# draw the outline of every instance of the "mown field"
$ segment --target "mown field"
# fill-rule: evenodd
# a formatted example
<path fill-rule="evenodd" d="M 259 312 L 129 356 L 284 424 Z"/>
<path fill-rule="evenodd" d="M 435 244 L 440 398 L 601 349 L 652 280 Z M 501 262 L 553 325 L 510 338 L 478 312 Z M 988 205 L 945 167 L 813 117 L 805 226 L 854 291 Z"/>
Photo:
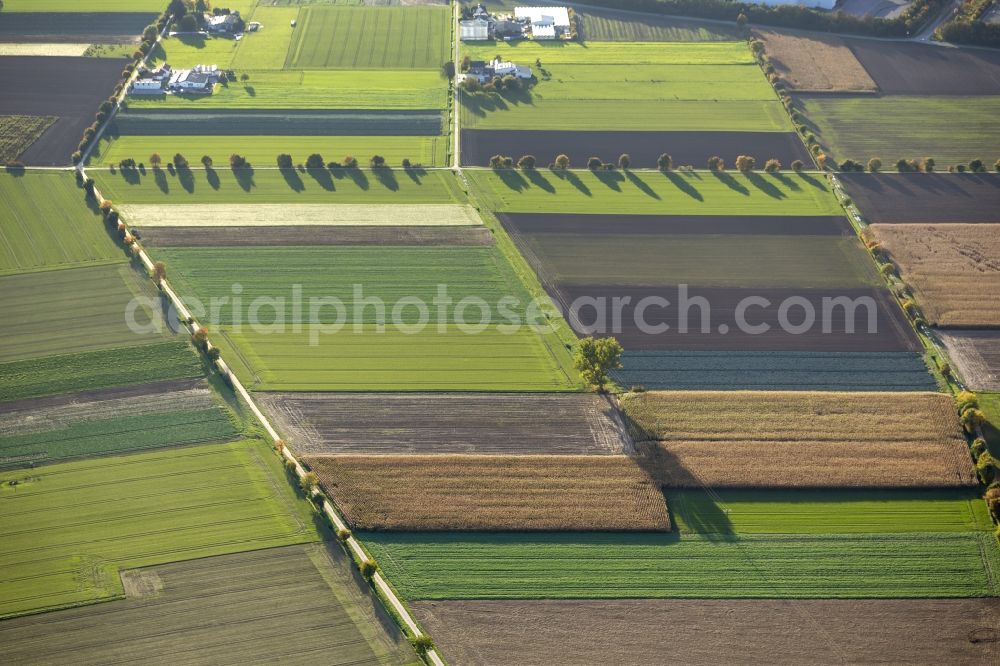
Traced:
<path fill-rule="evenodd" d="M 9 362 L 0 364 L 0 402 L 47 395 L 85 391 L 159 381 L 202 376 L 202 367 L 196 355 L 186 342 L 173 341 L 147 345 L 137 349 L 131 346 L 87 352 L 50 356 L 42 358 Z"/>
<path fill-rule="evenodd" d="M 240 108 L 226 109 L 165 107 L 156 109 L 141 109 L 117 115 L 111 129 L 111 136 L 151 136 L 168 137 L 179 136 L 226 137 L 277 137 L 404 136 L 409 135 L 438 136 L 442 128 L 442 114 L 441 110 L 313 109 L 262 109 Z M 258 139 L 250 138 L 251 144 Z"/>
<path fill-rule="evenodd" d="M 63 171 L 31 171 L 17 176 L 7 173 L 0 174 L 0 275 L 38 270 L 123 262 L 126 256 L 112 239 L 98 213 L 87 209 L 82 190 L 76 184 L 71 173 Z"/>
<path fill-rule="evenodd" d="M 52 116 L 2 115 L 0 119 L 0 161 L 6 162 L 14 160 L 28 147 L 49 127 L 58 119 Z"/>
<path fill-rule="evenodd" d="M 616 213 L 626 210 L 633 214 L 661 214 L 667 211 L 676 215 L 840 215 L 842 211 L 825 181 L 813 174 L 790 174 L 777 178 L 769 175 L 713 174 L 681 172 L 658 173 L 634 172 L 622 180 L 606 181 L 603 174 L 586 171 L 561 172 L 539 170 L 526 176 L 514 171 L 503 172 L 471 171 L 465 175 L 477 186 L 477 192 L 492 210 L 509 212 Z"/>
<path fill-rule="evenodd" d="M 322 543 L 273 548 L 124 571 L 129 597 L 95 606 L 7 620 L 0 625 L 0 641 L 7 645 L 9 658 L 19 663 L 55 661 L 70 652 L 78 662 L 93 663 L 142 655 L 145 660 L 179 661 L 197 657 L 215 662 L 252 661 L 264 654 L 281 663 L 298 663 L 321 652 L 324 662 L 335 666 L 384 663 L 413 665 L 421 663 L 390 620 L 376 606 L 369 592 L 352 575 L 347 557 Z M 300 628 L 293 642 L 274 627 L 274 616 L 294 617 Z M 205 630 L 205 613 L 226 619 Z"/>
<path fill-rule="evenodd" d="M 0 584 L 0 617 L 123 597 L 118 570 L 235 552 L 319 540 L 307 502 L 296 497 L 277 458 L 263 442 L 237 442 L 50 465 L 42 468 L 2 472 L 0 498 L 4 508 L 0 515 L 0 561 L 6 574 Z M 128 511 L 122 511 L 121 498 L 128 497 Z"/>
<path fill-rule="evenodd" d="M 440 204 L 465 203 L 466 198 L 453 175 L 445 171 L 413 172 L 413 177 L 397 167 L 374 172 L 367 168 L 329 172 L 330 178 L 314 178 L 308 174 L 284 174 L 275 168 L 232 171 L 226 163 L 207 174 L 203 169 L 192 168 L 192 180 L 183 182 L 162 168 L 159 177 L 151 171 L 131 182 L 121 175 L 95 170 L 88 172 L 106 197 L 131 204 L 206 203 L 220 204 L 235 203 L 274 203 L 415 204 L 435 203 Z"/>
<path fill-rule="evenodd" d="M 344 109 L 355 108 L 390 109 L 444 109 L 447 105 L 447 87 L 437 71 L 389 70 L 359 71 L 331 70 L 257 70 L 244 72 L 249 76 L 248 82 L 235 82 L 217 86 L 212 96 L 195 96 L 167 95 L 160 97 L 132 97 L 128 104 L 130 109 L 148 109 L 186 107 L 197 109 L 206 108 Z"/>
<path fill-rule="evenodd" d="M 0 308 L 7 314 L 0 322 L 0 335 L 5 341 L 0 353 L 0 363 L 52 354 L 63 354 L 126 346 L 136 346 L 160 341 L 170 333 L 158 310 L 159 298 L 151 282 L 129 264 L 121 264 L 0 276 Z M 127 316 L 132 300 L 142 298 L 132 310 L 131 327 Z"/>
<path fill-rule="evenodd" d="M 148 392 L 135 392 L 125 397 L 107 397 L 75 394 L 54 404 L 34 405 L 29 403 L 22 408 L 0 414 L 0 464 L 29 461 L 36 462 L 211 441 L 225 441 L 237 435 L 233 421 L 223 408 L 213 400 L 211 391 L 205 386 L 191 383 L 171 389 L 155 390 L 158 385 L 151 385 Z"/>
<path fill-rule="evenodd" d="M 996 300 L 1000 291 L 1000 224 L 947 224 L 943 225 L 913 224 L 872 225 L 876 236 L 900 270 L 902 279 L 912 288 L 927 322 L 946 327 L 1000 326 L 1000 301 Z"/>
<path fill-rule="evenodd" d="M 362 163 L 367 163 L 373 155 L 381 155 L 392 167 L 399 167 L 403 159 L 427 166 L 445 165 L 449 139 L 441 136 L 226 136 L 213 137 L 193 136 L 159 136 L 125 135 L 108 142 L 102 141 L 100 150 L 92 153 L 91 162 L 100 165 L 118 164 L 122 160 L 131 158 L 144 163 L 154 153 L 158 153 L 167 161 L 179 152 L 195 165 L 194 173 L 201 175 L 200 157 L 207 155 L 213 159 L 217 172 L 228 169 L 228 159 L 231 154 L 238 153 L 255 165 L 263 167 L 275 167 L 277 154 L 289 153 L 298 164 L 303 164 L 310 154 L 319 153 L 328 161 L 340 162 L 347 156 L 354 156 Z M 300 174 L 301 181 L 317 182 L 310 174 Z M 336 184 L 332 177 L 323 181 L 322 185 Z M 201 179 L 195 176 L 195 188 Z M 397 174 L 407 179 L 412 180 L 404 174 Z"/>
<path fill-rule="evenodd" d="M 995 119 L 1000 112 L 1000 97 L 912 97 L 908 96 L 856 97 L 797 96 L 796 101 L 827 153 L 839 161 L 849 158 L 865 162 L 872 157 L 879 157 L 887 169 L 899 159 L 934 158 L 939 168 L 979 158 L 991 165 L 1000 151 L 1000 139 L 993 130 Z"/>
<path fill-rule="evenodd" d="M 508 456 L 456 455 L 337 455 L 305 458 L 354 530 L 567 530 L 668 531 L 671 527 L 662 492 L 651 477 L 627 456 L 526 455 Z"/>
<path fill-rule="evenodd" d="M 378 227 L 402 234 L 397 228 L 482 226 L 482 220 L 471 206 L 458 204 L 299 204 L 293 207 L 281 204 L 155 204 L 143 205 L 121 205 L 122 214 L 133 224 L 146 230 L 158 227 L 198 228 L 209 227 L 269 227 L 290 225 L 312 227 Z"/>
<path fill-rule="evenodd" d="M 391 69 L 396 68 L 437 69 L 450 58 L 451 12 L 448 8 L 435 6 L 413 7 L 351 7 L 305 6 L 299 11 L 298 22 L 289 49 L 286 63 L 289 68 L 328 68 Z"/>
<path fill-rule="evenodd" d="M 609 12 L 589 8 L 585 10 L 577 10 L 580 37 L 587 43 L 607 41 L 618 42 L 640 42 L 644 41 L 665 42 L 682 42 L 731 41 L 738 38 L 736 31 L 718 24 L 700 24 L 671 17 L 661 17 L 650 14 L 625 14 Z"/>
<path fill-rule="evenodd" d="M 511 533 L 449 535 L 408 533 L 363 533 L 362 540 L 405 599 L 713 598 L 905 598 L 994 596 L 997 588 L 990 574 L 1000 562 L 992 534 L 984 532 L 911 534 L 691 536 L 589 533 L 531 535 Z"/>
<path fill-rule="evenodd" d="M 461 56 L 469 55 L 473 60 L 491 60 L 498 54 L 504 59 L 535 66 L 535 60 L 540 60 L 543 67 L 559 64 L 650 65 L 728 65 L 753 64 L 753 57 L 744 42 L 669 42 L 661 43 L 639 42 L 590 42 L 586 43 L 554 41 L 550 42 L 524 40 L 511 42 L 471 42 L 462 44 Z"/>

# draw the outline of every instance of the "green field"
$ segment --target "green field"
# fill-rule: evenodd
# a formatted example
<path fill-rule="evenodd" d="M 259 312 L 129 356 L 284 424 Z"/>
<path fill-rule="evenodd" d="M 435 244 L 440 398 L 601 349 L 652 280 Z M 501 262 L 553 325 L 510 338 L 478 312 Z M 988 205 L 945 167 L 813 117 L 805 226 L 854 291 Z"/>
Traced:
<path fill-rule="evenodd" d="M 5 341 L 0 353 L 0 363 L 10 361 L 54 354 L 63 354 L 115 347 L 143 345 L 161 340 L 170 333 L 151 304 L 159 305 L 159 298 L 150 280 L 127 264 L 123 264 L 0 276 L 0 309 L 5 313 L 0 322 L 0 336 Z M 131 318 L 138 328 L 130 328 L 125 318 L 130 301 L 137 297 L 146 298 L 144 302 L 137 301 Z"/>
<path fill-rule="evenodd" d="M 237 50 L 232 66 L 242 70 L 282 69 L 285 65 L 290 44 L 297 29 L 291 26 L 291 22 L 297 18 L 299 12 L 298 8 L 289 8 L 257 6 L 248 20 L 261 23 L 264 29 L 254 33 L 245 33 Z"/>
<path fill-rule="evenodd" d="M 449 7 L 431 6 L 409 7 L 360 7 L 304 6 L 299 13 L 297 26 L 288 52 L 286 64 L 288 68 L 427 69 L 436 69 L 452 58 L 450 54 L 451 23 L 452 13 Z"/>
<path fill-rule="evenodd" d="M 843 215 L 842 210 L 821 174 L 783 174 L 779 177 L 758 173 L 748 176 L 736 173 L 719 176 L 711 173 L 674 171 L 666 174 L 649 171 L 631 172 L 628 177 L 583 171 L 558 172 L 542 169 L 527 175 L 511 170 L 499 173 L 486 170 L 466 170 L 466 176 L 475 184 L 484 204 L 492 210 L 509 212 L 610 213 L 692 215 Z"/>
<path fill-rule="evenodd" d="M 161 97 L 143 96 L 130 97 L 128 103 L 130 109 L 188 108 L 197 109 L 209 108 L 342 109 L 443 109 L 447 107 L 447 85 L 441 74 L 435 71 L 406 70 L 386 71 L 300 70 L 265 71 L 246 71 L 250 78 L 247 82 L 234 82 L 216 85 L 214 95 L 165 95 Z"/>
<path fill-rule="evenodd" d="M 58 119 L 53 116 L 1 115 L 0 120 L 0 161 L 5 163 L 14 160 L 25 150 L 49 127 Z"/>
<path fill-rule="evenodd" d="M 454 176 L 448 171 L 432 171 L 411 177 L 398 168 L 382 171 L 378 177 L 369 169 L 336 171 L 330 183 L 319 183 L 307 173 L 289 181 L 277 168 L 259 169 L 250 173 L 242 172 L 237 176 L 226 165 L 214 170 L 218 180 L 214 186 L 202 169 L 193 169 L 194 179 L 191 191 L 186 190 L 176 177 L 168 174 L 160 184 L 150 172 L 135 183 L 128 182 L 119 174 L 93 170 L 89 173 L 106 197 L 132 204 L 190 203 L 336 203 L 356 204 L 379 203 L 465 203 L 465 196 Z M 324 184 L 333 186 L 333 190 L 325 189 Z"/>
<path fill-rule="evenodd" d="M 907 534 L 690 536 L 595 533 L 551 534 L 473 534 L 363 533 L 361 539 L 401 594 L 408 599 L 713 598 L 898 598 L 995 596 L 999 590 L 989 574 L 1000 566 L 996 541 L 988 531 L 960 533 L 911 533 Z"/>
<path fill-rule="evenodd" d="M 578 10 L 578 16 L 583 20 L 579 35 L 587 42 L 602 41 L 625 42 L 648 41 L 676 42 L 731 41 L 738 38 L 737 30 L 717 24 L 699 24 L 693 21 L 648 15 L 595 13 L 589 10 Z"/>
<path fill-rule="evenodd" d="M 195 166 L 196 182 L 203 180 L 204 173 L 200 166 L 201 156 L 206 154 L 212 157 L 220 177 L 230 155 L 237 151 L 256 166 L 275 167 L 277 154 L 289 153 L 297 163 L 304 163 L 310 154 L 319 153 L 328 161 L 339 161 L 348 155 L 353 155 L 362 163 L 375 154 L 383 156 L 391 166 L 399 166 L 404 158 L 429 167 L 445 165 L 449 138 L 441 136 L 221 136 L 215 137 L 193 136 L 135 136 L 129 135 L 101 143 L 101 150 L 94 153 L 90 162 L 98 164 L 116 164 L 124 159 L 131 158 L 144 163 L 154 151 L 169 160 L 177 153 L 184 155 Z M 302 174 L 303 181 L 312 184 L 316 182 L 307 174 Z"/>
<path fill-rule="evenodd" d="M 168 37 L 160 41 L 153 52 L 152 65 L 168 62 L 174 69 L 188 69 L 200 64 L 215 65 L 222 69 L 230 69 L 234 67 L 234 60 L 238 50 L 242 43 L 231 39 L 221 38 L 207 38 L 190 36 L 178 37 Z"/>
<path fill-rule="evenodd" d="M 98 213 L 88 209 L 82 189 L 77 186 L 71 173 L 66 171 L 32 171 L 19 175 L 0 173 L 0 275 L 47 269 L 122 262 L 126 259 L 123 251 L 113 240 Z"/>
<path fill-rule="evenodd" d="M 939 169 L 957 163 L 966 164 L 977 157 L 990 165 L 1000 153 L 1000 135 L 995 131 L 996 120 L 1000 115 L 1000 97 L 913 97 L 901 96 L 873 97 L 797 96 L 797 105 L 805 115 L 825 150 L 839 161 L 849 158 L 865 162 L 872 157 L 879 157 L 887 170 L 899 159 L 935 158 Z"/>
<path fill-rule="evenodd" d="M 202 367 L 192 348 L 185 342 L 176 341 L 135 347 L 124 347 L 4 363 L 0 364 L 0 402 L 46 395 L 75 392 L 167 380 L 202 376 Z"/>
<path fill-rule="evenodd" d="M 166 4 L 161 0 L 92 0 L 82 3 L 77 0 L 4 0 L 2 12 L 52 12 L 67 13 L 71 12 L 102 13 L 125 12 L 151 12 L 159 14 L 166 8 Z"/>
<path fill-rule="evenodd" d="M 124 597 L 118 570 L 242 551 L 319 540 L 308 502 L 295 496 L 277 456 L 263 442 L 236 442 L 58 464 L 27 470 L 12 470 L 0 474 L 0 569 L 0 617 Z"/>
<path fill-rule="evenodd" d="M 499 54 L 503 59 L 534 66 L 539 59 L 544 67 L 559 64 L 604 65 L 726 65 L 753 64 L 753 58 L 745 42 L 680 42 L 672 43 L 634 42 L 573 42 L 524 40 L 512 42 L 471 42 L 462 44 L 462 56 L 468 55 L 475 60 L 491 60 Z"/>

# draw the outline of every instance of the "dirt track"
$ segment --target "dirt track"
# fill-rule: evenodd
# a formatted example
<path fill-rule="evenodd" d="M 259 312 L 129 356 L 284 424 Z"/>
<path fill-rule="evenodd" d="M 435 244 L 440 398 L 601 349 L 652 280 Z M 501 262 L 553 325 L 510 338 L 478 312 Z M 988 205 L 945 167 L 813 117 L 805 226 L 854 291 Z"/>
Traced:
<path fill-rule="evenodd" d="M 997 640 L 1000 629 L 1000 599 L 970 599 L 966 600 L 846 600 L 802 601 L 743 600 L 503 601 L 414 602 L 410 605 L 450 663 L 469 665 L 518 664 L 522 666 L 679 663 L 713 665 L 723 663 L 758 664 L 937 664 L 964 665 L 995 664 L 1000 657 Z"/>
<path fill-rule="evenodd" d="M 1000 174 L 960 174 L 888 173 L 878 174 L 856 173 L 837 174 L 847 192 L 870 223 L 1000 223 Z"/>
<path fill-rule="evenodd" d="M 305 226 L 237 227 L 152 227 L 140 228 L 140 239 L 149 245 L 172 247 L 257 246 L 375 245 L 419 246 L 426 245 L 448 245 L 452 246 L 493 245 L 492 233 L 486 227 L 450 227 L 316 226 Z"/>

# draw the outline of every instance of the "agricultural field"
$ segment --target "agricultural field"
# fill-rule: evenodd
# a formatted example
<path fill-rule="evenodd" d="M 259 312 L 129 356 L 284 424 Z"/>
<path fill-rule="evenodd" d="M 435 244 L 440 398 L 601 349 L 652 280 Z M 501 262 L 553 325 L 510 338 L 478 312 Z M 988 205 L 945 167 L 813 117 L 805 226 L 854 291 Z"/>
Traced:
<path fill-rule="evenodd" d="M 88 207 L 82 189 L 77 185 L 71 173 L 64 171 L 30 171 L 19 175 L 0 173 L 0 259 L 0 275 L 124 262 L 126 258 L 124 251 L 117 245 L 98 212 Z"/>
<path fill-rule="evenodd" d="M 556 41 L 546 42 L 524 40 L 508 42 L 471 42 L 462 44 L 461 56 L 469 55 L 473 60 L 491 60 L 498 54 L 505 60 L 533 64 L 539 59 L 545 69 L 551 65 L 570 64 L 589 65 L 593 64 L 614 65 L 751 65 L 755 62 L 745 43 L 741 41 L 717 42 L 666 42 L 662 43 L 640 42 L 568 42 Z"/>
<path fill-rule="evenodd" d="M 135 225 L 147 230 L 159 227 L 194 227 L 204 231 L 206 227 L 219 227 L 223 228 L 296 226 L 345 228 L 354 227 L 369 227 L 382 228 L 393 233 L 401 233 L 408 229 L 423 227 L 457 227 L 482 226 L 482 220 L 471 206 L 460 204 L 354 204 L 299 204 L 293 208 L 280 204 L 235 205 L 231 204 L 211 204 L 143 205 L 121 205 L 121 212 Z"/>
<path fill-rule="evenodd" d="M 0 465 L 30 461 L 34 463 L 70 458 L 213 441 L 226 441 L 237 435 L 232 418 L 213 399 L 211 390 L 201 381 L 183 380 L 177 382 L 153 384 L 95 394 L 75 394 L 0 406 Z"/>
<path fill-rule="evenodd" d="M 611 373 L 617 384 L 626 388 L 636 386 L 659 390 L 673 390 L 878 391 L 904 392 L 937 390 L 937 386 L 920 354 L 911 352 L 752 352 L 744 351 L 712 352 L 626 351 L 622 360 L 624 368 Z"/>
<path fill-rule="evenodd" d="M 899 159 L 921 159 L 927 157 L 935 159 L 939 169 L 955 164 L 966 164 L 977 157 L 990 165 L 1000 153 L 1000 141 L 993 130 L 995 118 L 1000 111 L 1000 96 L 984 97 L 921 97 L 917 96 L 843 97 L 796 95 L 796 106 L 807 118 L 811 131 L 815 133 L 825 152 L 838 161 L 849 159 L 865 162 L 874 157 L 880 158 L 887 170 Z"/>
<path fill-rule="evenodd" d="M 0 353 L 0 363 L 54 354 L 64 354 L 125 346 L 135 347 L 161 341 L 171 333 L 159 308 L 159 297 L 153 284 L 141 273 L 128 264 L 113 265 L 0 276 L 0 308 L 7 314 L 0 322 L 0 335 L 5 341 Z"/>
<path fill-rule="evenodd" d="M 579 36 L 588 46 L 595 42 L 682 42 L 733 41 L 738 39 L 737 30 L 718 24 L 700 23 L 672 17 L 662 17 L 649 14 L 631 14 L 603 11 L 595 8 L 577 9 Z"/>
<path fill-rule="evenodd" d="M 92 45 L 85 43 L 46 43 L 24 42 L 22 43 L 0 43 L 0 56 L 4 57 L 15 56 L 45 56 L 78 57 L 83 56 Z M 134 45 L 130 48 L 134 51 Z"/>
<path fill-rule="evenodd" d="M 0 473 L 2 481 L 0 523 L 0 561 L 6 574 L 0 584 L 0 615 L 4 617 L 125 597 L 120 570 L 237 552 L 320 540 L 307 501 L 296 496 L 276 455 L 262 442 L 233 442 L 66 463 Z M 128 512 L 121 511 L 120 499 L 128 496 Z"/>
<path fill-rule="evenodd" d="M 938 224 L 961 223 L 1000 223 L 1000 175 L 988 174 L 869 174 L 846 173 L 837 175 L 846 190 L 870 224 Z"/>
<path fill-rule="evenodd" d="M 264 70 L 243 72 L 249 75 L 248 82 L 219 84 L 211 96 L 179 95 L 165 95 L 161 97 L 136 97 L 129 100 L 129 110 L 184 107 L 195 109 L 240 108 L 263 109 L 350 109 L 357 108 L 388 109 L 442 109 L 447 107 L 447 87 L 438 71 L 386 70 L 362 71 L 334 70 Z"/>
<path fill-rule="evenodd" d="M 54 116 L 36 116 L 10 115 L 8 116 L 0 116 L 0 161 L 6 162 L 13 161 L 41 136 L 58 119 Z"/>
<path fill-rule="evenodd" d="M 225 109 L 187 109 L 175 108 L 141 109 L 116 116 L 112 129 L 112 136 L 156 136 L 161 137 L 186 136 L 209 137 L 255 137 L 245 140 L 253 143 L 258 135 L 269 135 L 259 141 L 284 141 L 283 137 L 309 137 L 314 142 L 318 136 L 390 136 L 423 135 L 429 136 L 439 134 L 442 126 L 442 113 L 438 110 L 369 110 L 249 109 L 245 108 Z M 231 151 L 236 139 L 224 138 Z"/>
<path fill-rule="evenodd" d="M 846 39 L 852 52 L 876 83 L 883 94 L 890 95 L 961 96 L 1000 95 L 1000 54 L 990 49 L 942 49 L 926 44 L 893 42 L 889 43 L 860 39 Z M 953 99 L 953 114 L 972 99 Z M 956 123 L 951 130 L 962 126 Z"/>
<path fill-rule="evenodd" d="M 106 13 L 90 10 L 78 11 L 92 5 L 69 1 L 57 12 L 46 12 L 33 8 L 37 4 L 28 0 L 21 0 L 20 5 L 25 11 L 15 11 L 9 6 L 13 3 L 7 0 L 2 11 L 4 17 L 0 25 L 0 41 L 22 43 L 49 43 L 66 42 L 71 43 L 128 42 L 137 43 L 137 38 L 146 26 L 155 22 L 166 5 L 157 0 L 157 8 L 150 12 L 138 11 Z"/>
<path fill-rule="evenodd" d="M 547 666 L 551 664 L 656 663 L 668 648 L 671 658 L 686 664 L 713 666 L 721 662 L 765 663 L 782 665 L 889 662 L 987 664 L 995 657 L 995 644 L 989 640 L 970 641 L 970 635 L 989 637 L 1000 620 L 1000 603 L 995 599 L 892 599 L 787 601 L 779 600 L 711 600 L 630 599 L 626 600 L 422 601 L 409 604 L 449 663 L 485 665 L 508 662 L 529 666 Z M 663 636 L 669 626 L 669 640 Z"/>
<path fill-rule="evenodd" d="M 379 69 L 407 68 L 436 70 L 450 58 L 451 12 L 449 8 L 432 6 L 410 7 L 367 7 L 305 6 L 298 12 L 298 22 L 288 51 L 287 64 L 289 68 L 315 69 L 320 68 Z"/>
<path fill-rule="evenodd" d="M 164 7 L 162 0 L 90 0 L 84 6 L 75 0 L 5 0 L 3 8 L 4 14 L 23 13 L 60 13 L 81 12 L 92 13 L 147 12 L 158 14 L 163 11 Z"/>
<path fill-rule="evenodd" d="M 878 87 L 852 52 L 845 41 L 839 37 L 813 34 L 806 35 L 768 30 L 756 30 L 755 35 L 764 41 L 766 53 L 771 64 L 790 90 L 801 92 L 876 92 Z"/>
<path fill-rule="evenodd" d="M 257 660 L 263 655 L 286 664 L 307 664 L 320 652 L 325 663 L 335 666 L 384 663 L 414 665 L 422 663 L 356 575 L 337 546 L 307 543 L 121 571 L 126 598 L 88 607 L 7 620 L 0 624 L 0 639 L 8 648 L 8 657 L 20 663 L 55 661 L 70 653 L 80 663 L 106 662 L 110 659 L 129 659 L 140 653 L 147 660 L 183 661 L 207 659 L 217 663 Z M 294 617 L 299 628 L 293 642 L 274 626 L 274 616 Z M 205 614 L 224 619 L 206 631 Z"/>
<path fill-rule="evenodd" d="M 961 378 L 975 391 L 1000 391 L 1000 332 L 994 331 L 964 330 L 937 330 L 936 334 L 944 343 L 947 349 L 949 359 Z"/>
<path fill-rule="evenodd" d="M 993 536 L 987 531 L 972 532 L 834 535 L 704 535 L 596 533 L 544 534 L 501 533 L 450 535 L 411 533 L 365 532 L 361 539 L 401 594 L 409 600 L 458 599 L 752 598 L 933 598 L 995 596 L 996 588 L 990 574 L 1000 563 Z"/>
<path fill-rule="evenodd" d="M 155 152 L 168 161 L 177 153 L 187 156 L 196 172 L 201 170 L 200 158 L 206 154 L 212 159 L 216 170 L 227 169 L 229 156 L 237 152 L 256 166 L 275 167 L 277 154 L 289 153 L 298 164 L 303 164 L 311 153 L 318 153 L 330 161 L 341 162 L 345 156 L 353 155 L 364 165 L 374 155 L 381 155 L 392 167 L 398 167 L 404 159 L 409 159 L 413 165 L 438 166 L 445 163 L 448 144 L 446 137 L 426 135 L 362 136 L 327 135 L 262 137 L 258 136 L 161 136 L 125 135 L 100 143 L 100 149 L 93 152 L 90 161 L 96 165 L 115 165 L 128 158 L 144 163 Z"/>
<path fill-rule="evenodd" d="M 663 495 L 653 478 L 627 456 L 530 455 L 504 456 L 463 455 L 337 455 L 304 458 L 351 526 L 355 530 L 529 530 L 553 530 L 668 531 L 672 528 Z"/>
<path fill-rule="evenodd" d="M 598 455 L 621 454 L 630 444 L 618 412 L 607 399 L 596 395 L 536 394 L 479 394 L 359 393 L 355 394 L 261 393 L 256 396 L 265 405 L 272 420 L 287 437 L 295 451 L 310 455 L 350 453 L 361 454 L 577 454 Z"/>
<path fill-rule="evenodd" d="M 87 352 L 50 356 L 42 358 L 0 363 L 0 402 L 57 394 L 94 390 L 153 382 L 203 376 L 202 366 L 190 346 L 183 341 L 171 341 L 146 345 L 138 349 L 130 346 Z"/>
<path fill-rule="evenodd" d="M 692 215 L 775 215 L 777 210 L 782 215 L 811 216 L 834 216 L 844 214 L 823 178 L 815 174 L 717 174 L 675 171 L 664 173 L 608 173 L 578 170 L 562 172 L 541 169 L 527 174 L 516 171 L 471 171 L 466 174 L 487 207 L 494 211 L 536 213 L 609 213 Z"/>
<path fill-rule="evenodd" d="M 298 226 L 160 226 L 147 227 L 139 234 L 144 245 L 175 247 L 301 246 L 305 245 L 320 246 L 489 246 L 494 244 L 494 237 L 485 226 L 365 226 L 357 225 L 323 226 L 306 224 Z"/>
<path fill-rule="evenodd" d="M 945 224 L 941 225 L 879 224 L 872 227 L 880 243 L 900 270 L 902 280 L 912 288 L 923 315 L 930 324 L 946 327 L 1000 326 L 1000 302 L 994 300 L 1000 292 L 1000 224 Z"/>

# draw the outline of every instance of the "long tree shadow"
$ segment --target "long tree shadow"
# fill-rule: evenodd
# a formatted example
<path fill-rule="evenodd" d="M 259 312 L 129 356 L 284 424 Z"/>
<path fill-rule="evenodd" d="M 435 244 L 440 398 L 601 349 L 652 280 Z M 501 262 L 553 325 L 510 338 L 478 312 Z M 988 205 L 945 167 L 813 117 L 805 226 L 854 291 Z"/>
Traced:
<path fill-rule="evenodd" d="M 118 170 L 125 181 L 125 182 L 131 185 L 138 185 L 141 181 L 140 173 L 136 167 L 123 167 Z"/>
<path fill-rule="evenodd" d="M 508 188 L 518 192 L 525 190 L 528 186 L 528 182 L 521 173 L 513 169 L 505 168 L 499 168 L 492 170 Z"/>
<path fill-rule="evenodd" d="M 412 165 L 410 166 L 404 167 L 404 172 L 412 181 L 418 185 L 421 185 L 421 178 L 427 174 L 426 170 L 422 167 L 418 165 Z"/>
<path fill-rule="evenodd" d="M 394 171 L 391 167 L 384 166 L 382 167 L 376 167 L 372 168 L 372 172 L 376 180 L 383 186 L 391 191 L 399 191 L 399 184 Z"/>
<path fill-rule="evenodd" d="M 212 166 L 205 166 L 206 178 L 210 186 L 214 190 L 219 190 L 221 182 L 217 172 Z"/>
<path fill-rule="evenodd" d="M 805 172 L 797 172 L 800 179 L 812 186 L 823 191 L 827 191 L 826 183 L 822 181 Z"/>
<path fill-rule="evenodd" d="M 555 176 L 569 183 L 586 196 L 592 196 L 592 192 L 586 184 L 582 182 L 580 178 L 572 171 L 561 169 L 556 169 L 551 171 Z"/>
<path fill-rule="evenodd" d="M 524 174 L 532 184 L 546 192 L 553 194 L 556 192 L 555 187 L 543 176 L 541 172 L 533 168 L 522 171 Z"/>
<path fill-rule="evenodd" d="M 195 189 L 195 179 L 193 173 L 189 167 L 184 166 L 182 167 L 177 167 L 177 173 L 178 179 L 183 189 L 189 193 L 193 193 Z"/>
<path fill-rule="evenodd" d="M 724 171 L 714 171 L 713 174 L 717 179 L 731 189 L 743 195 L 749 195 L 750 193 L 748 189 L 737 181 L 732 175 Z"/>
<path fill-rule="evenodd" d="M 231 169 L 239 186 L 246 192 L 248 192 L 255 186 L 253 177 L 254 173 L 253 167 L 248 165 L 243 167 L 236 167 Z"/>
<path fill-rule="evenodd" d="M 663 172 L 664 176 L 676 187 L 681 191 L 698 201 L 704 201 L 704 198 L 696 188 L 683 177 L 675 172 L 667 170 Z"/>
<path fill-rule="evenodd" d="M 153 171 L 154 179 L 158 188 L 165 194 L 169 194 L 169 185 L 166 174 L 160 167 L 153 167 Z"/>
<path fill-rule="evenodd" d="M 306 188 L 297 170 L 293 167 L 283 167 L 278 169 L 291 189 L 297 192 L 301 192 Z"/>
<path fill-rule="evenodd" d="M 595 175 L 601 182 L 614 191 L 621 192 L 621 183 L 625 181 L 625 177 L 618 170 L 607 170 L 602 169 L 594 171 Z"/>
<path fill-rule="evenodd" d="M 800 191 L 801 187 L 794 181 L 784 174 L 776 171 L 771 174 L 777 181 L 791 190 L 796 191 Z"/>
<path fill-rule="evenodd" d="M 626 170 L 624 173 L 626 178 L 636 187 L 649 197 L 657 199 L 662 198 L 651 187 L 630 170 Z"/>
<path fill-rule="evenodd" d="M 332 177 L 328 169 L 324 167 L 307 167 L 307 172 L 325 191 L 335 191 L 335 186 Z"/>
<path fill-rule="evenodd" d="M 351 179 L 359 189 L 366 191 L 369 189 L 370 185 L 367 177 L 361 169 L 357 167 L 343 168 L 345 175 Z"/>
<path fill-rule="evenodd" d="M 787 195 L 772 183 L 767 180 L 758 173 L 750 171 L 746 173 L 746 177 L 750 183 L 772 198 L 780 199 L 787 198 Z"/>

